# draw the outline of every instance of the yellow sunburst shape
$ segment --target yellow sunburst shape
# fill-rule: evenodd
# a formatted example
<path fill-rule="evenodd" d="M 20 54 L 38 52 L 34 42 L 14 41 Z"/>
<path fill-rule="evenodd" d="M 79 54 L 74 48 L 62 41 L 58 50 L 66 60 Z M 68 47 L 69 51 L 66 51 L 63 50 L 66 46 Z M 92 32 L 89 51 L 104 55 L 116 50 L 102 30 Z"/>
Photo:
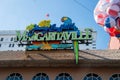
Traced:
<path fill-rule="evenodd" d="M 47 43 L 49 42 L 42 42 L 43 46 L 40 48 L 43 50 L 49 50 L 53 48 L 51 47 L 50 44 Z"/>

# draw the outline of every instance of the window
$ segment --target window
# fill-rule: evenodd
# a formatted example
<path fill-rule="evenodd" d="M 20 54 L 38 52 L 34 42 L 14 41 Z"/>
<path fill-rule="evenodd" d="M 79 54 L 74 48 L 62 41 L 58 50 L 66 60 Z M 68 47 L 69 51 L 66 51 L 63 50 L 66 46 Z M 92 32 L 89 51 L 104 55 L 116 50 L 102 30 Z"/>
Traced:
<path fill-rule="evenodd" d="M 14 44 L 12 44 L 12 47 L 14 47 Z"/>
<path fill-rule="evenodd" d="M 73 80 L 71 76 L 67 73 L 62 73 L 58 75 L 55 80 Z"/>
<path fill-rule="evenodd" d="M 20 47 L 20 44 L 18 44 L 18 47 Z"/>
<path fill-rule="evenodd" d="M 96 44 L 91 44 L 94 46 L 96 46 Z"/>
<path fill-rule="evenodd" d="M 12 36 L 11 41 L 13 41 L 13 37 Z"/>
<path fill-rule="evenodd" d="M 94 49 L 96 49 L 96 47 L 91 47 Z"/>
<path fill-rule="evenodd" d="M 89 50 L 89 48 L 86 48 L 86 50 Z"/>
<path fill-rule="evenodd" d="M 109 80 L 120 80 L 120 74 L 113 74 L 110 78 Z"/>
<path fill-rule="evenodd" d="M 47 74 L 43 73 L 39 73 L 35 75 L 32 80 L 49 80 L 49 78 Z"/>
<path fill-rule="evenodd" d="M 18 47 L 23 47 L 25 45 L 21 44 L 18 44 Z"/>
<path fill-rule="evenodd" d="M 2 37 L 0 41 L 3 41 L 4 37 L 3 39 Z"/>
<path fill-rule="evenodd" d="M 11 44 L 9 44 L 9 47 L 11 47 Z"/>
<path fill-rule="evenodd" d="M 23 80 L 22 76 L 20 75 L 22 74 L 17 73 L 13 73 L 9 75 L 6 80 Z"/>
<path fill-rule="evenodd" d="M 9 47 L 14 47 L 14 44 L 9 44 Z"/>
<path fill-rule="evenodd" d="M 0 43 L 0 48 L 2 46 Z"/>
<path fill-rule="evenodd" d="M 84 77 L 84 79 L 82 80 L 102 80 L 102 78 L 96 74 L 92 73 L 88 74 Z"/>

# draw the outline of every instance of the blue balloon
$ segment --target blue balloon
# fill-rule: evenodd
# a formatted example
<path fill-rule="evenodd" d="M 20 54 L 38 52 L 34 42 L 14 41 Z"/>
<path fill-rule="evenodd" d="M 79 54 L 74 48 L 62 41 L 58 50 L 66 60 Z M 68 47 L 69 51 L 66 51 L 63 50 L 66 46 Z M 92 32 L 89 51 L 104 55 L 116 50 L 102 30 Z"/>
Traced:
<path fill-rule="evenodd" d="M 111 17 L 107 17 L 105 20 L 104 25 L 108 28 L 114 27 L 116 24 L 115 25 L 115 20 Z"/>

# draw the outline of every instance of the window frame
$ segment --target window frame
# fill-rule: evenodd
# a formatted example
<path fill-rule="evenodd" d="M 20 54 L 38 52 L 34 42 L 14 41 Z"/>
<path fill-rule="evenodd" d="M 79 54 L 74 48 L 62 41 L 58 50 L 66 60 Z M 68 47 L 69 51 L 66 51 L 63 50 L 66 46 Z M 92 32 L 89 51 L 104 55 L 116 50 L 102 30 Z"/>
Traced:
<path fill-rule="evenodd" d="M 5 40 L 4 39 L 3 36 L 0 40 L 1 41 Z"/>
<path fill-rule="evenodd" d="M 94 78 L 97 80 L 102 80 L 102 77 L 95 73 L 90 73 L 86 74 L 84 78 L 81 80 L 90 80 L 87 78 L 91 78 L 93 79 L 91 80 L 95 80 L 92 78 Z M 90 77 L 89 76 L 90 74 Z M 85 79 L 86 78 L 88 79 Z"/>
<path fill-rule="evenodd" d="M 115 78 L 119 78 L 120 80 L 120 73 L 116 73 L 112 75 L 109 77 L 109 80 L 114 80 Z M 116 75 L 118 76 L 114 78 L 113 75 L 114 77 Z M 113 76 L 113 79 L 110 78 L 112 78 Z"/>
<path fill-rule="evenodd" d="M 32 80 L 38 80 L 39 77 L 40 79 L 41 80 L 41 78 L 43 78 L 46 80 L 50 80 L 48 75 L 45 73 L 38 73 L 32 77 Z M 41 76 L 42 76 L 43 77 L 41 77 Z M 44 79 L 42 79 L 42 80 L 43 80 Z"/>
<path fill-rule="evenodd" d="M 6 80 L 11 80 L 11 79 L 16 80 L 16 76 L 17 78 L 17 80 L 24 80 L 22 75 L 19 73 L 13 73 L 9 74 L 9 76 L 7 76 Z M 13 79 L 13 78 L 14 78 L 15 79 Z"/>
<path fill-rule="evenodd" d="M 62 79 L 64 77 L 64 80 L 65 80 L 66 77 L 67 79 L 68 80 L 73 80 L 73 78 L 70 74 L 65 72 L 66 73 L 61 73 L 56 76 L 55 79 L 55 80 L 59 80 L 59 75 L 61 77 L 62 74 Z M 64 75 L 69 75 L 67 76 Z M 69 77 L 69 78 L 68 79 L 68 77 Z M 60 80 L 61 80 L 61 79 L 60 78 Z"/>

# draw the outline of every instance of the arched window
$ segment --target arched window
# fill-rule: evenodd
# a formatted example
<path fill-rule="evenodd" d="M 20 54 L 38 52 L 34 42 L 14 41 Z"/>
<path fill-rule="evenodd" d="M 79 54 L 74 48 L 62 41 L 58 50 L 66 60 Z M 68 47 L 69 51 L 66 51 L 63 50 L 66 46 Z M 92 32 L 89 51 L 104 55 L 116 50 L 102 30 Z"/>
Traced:
<path fill-rule="evenodd" d="M 58 75 L 55 80 L 73 80 L 71 76 L 67 73 L 62 73 Z"/>
<path fill-rule="evenodd" d="M 35 75 L 32 80 L 49 80 L 49 78 L 47 74 L 43 73 L 39 73 Z"/>
<path fill-rule="evenodd" d="M 102 78 L 96 74 L 92 73 L 88 74 L 84 77 L 84 79 L 82 80 L 102 80 Z"/>
<path fill-rule="evenodd" d="M 120 80 L 120 74 L 113 74 L 110 78 L 109 80 Z"/>
<path fill-rule="evenodd" d="M 23 80 L 23 78 L 21 74 L 17 73 L 13 73 L 9 75 L 6 80 Z"/>

